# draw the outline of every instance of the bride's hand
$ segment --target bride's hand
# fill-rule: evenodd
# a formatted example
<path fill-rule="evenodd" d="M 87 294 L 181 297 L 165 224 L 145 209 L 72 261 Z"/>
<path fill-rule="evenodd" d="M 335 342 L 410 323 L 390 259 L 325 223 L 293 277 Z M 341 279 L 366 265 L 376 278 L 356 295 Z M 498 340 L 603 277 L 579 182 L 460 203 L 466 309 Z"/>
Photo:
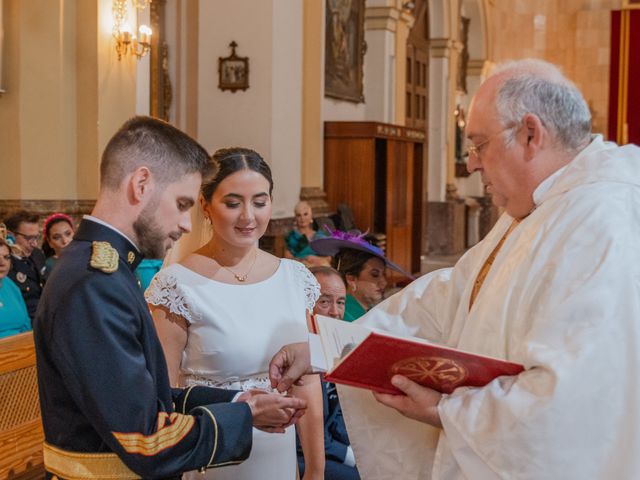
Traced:
<path fill-rule="evenodd" d="M 280 394 L 270 393 L 259 390 L 250 390 L 240 395 L 237 401 L 243 401 L 247 403 L 251 410 L 253 418 L 253 425 L 257 428 L 272 433 L 283 433 L 287 427 L 295 423 L 305 413 L 306 407 L 306 402 L 300 398 L 284 396 Z"/>

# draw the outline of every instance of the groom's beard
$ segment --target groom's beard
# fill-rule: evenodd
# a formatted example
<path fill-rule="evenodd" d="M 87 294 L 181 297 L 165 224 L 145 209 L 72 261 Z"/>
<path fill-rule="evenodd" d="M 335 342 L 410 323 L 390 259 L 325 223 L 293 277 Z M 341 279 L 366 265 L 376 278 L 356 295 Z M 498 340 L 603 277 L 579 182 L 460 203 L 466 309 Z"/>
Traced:
<path fill-rule="evenodd" d="M 136 236 L 137 245 L 141 252 L 146 258 L 163 259 L 171 245 L 170 239 L 177 241 L 181 236 L 183 232 L 178 231 L 167 234 L 163 231 L 156 219 L 155 212 L 157 208 L 158 202 L 152 202 L 146 207 L 145 207 L 136 220 L 133 225 L 134 232 Z"/>

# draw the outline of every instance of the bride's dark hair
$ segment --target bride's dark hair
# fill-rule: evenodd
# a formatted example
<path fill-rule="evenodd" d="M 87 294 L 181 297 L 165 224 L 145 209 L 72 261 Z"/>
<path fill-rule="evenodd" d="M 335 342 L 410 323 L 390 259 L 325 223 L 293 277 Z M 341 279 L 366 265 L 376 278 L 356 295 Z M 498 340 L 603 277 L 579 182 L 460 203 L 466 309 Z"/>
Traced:
<path fill-rule="evenodd" d="M 226 148 L 217 150 L 211 157 L 209 168 L 209 172 L 204 176 L 201 188 L 201 194 L 206 201 L 209 201 L 220 183 L 228 176 L 239 171 L 249 169 L 261 174 L 269 183 L 269 195 L 271 196 L 273 188 L 273 181 L 270 167 L 258 153 L 251 149 L 245 148 L 235 147 L 233 148 Z"/>

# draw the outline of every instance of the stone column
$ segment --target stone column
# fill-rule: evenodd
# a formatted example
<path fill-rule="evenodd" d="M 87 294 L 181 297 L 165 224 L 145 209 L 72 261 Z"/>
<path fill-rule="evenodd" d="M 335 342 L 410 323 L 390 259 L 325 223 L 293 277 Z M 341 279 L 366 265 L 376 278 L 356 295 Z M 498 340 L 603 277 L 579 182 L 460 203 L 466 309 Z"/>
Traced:
<path fill-rule="evenodd" d="M 456 254 L 464 251 L 466 244 L 465 233 L 466 229 L 464 200 L 459 197 L 455 181 L 455 122 L 454 111 L 455 107 L 457 59 L 463 44 L 452 38 L 431 38 L 430 42 L 429 99 L 429 156 L 429 184 L 428 189 L 429 203 L 428 250 L 430 254 L 447 255 Z"/>
<path fill-rule="evenodd" d="M 326 200 L 326 194 L 323 190 L 323 133 L 322 110 L 324 67 L 324 22 L 325 14 L 324 5 L 325 0 L 305 0 L 303 8 L 303 43 L 302 130 L 301 179 L 300 199 L 309 202 L 315 215 L 321 215 L 329 213 L 329 206 Z"/>
<path fill-rule="evenodd" d="M 406 74 L 407 70 L 406 66 L 407 62 L 407 41 L 410 31 L 413 26 L 415 19 L 412 12 L 402 9 L 402 1 L 398 0 L 397 4 L 400 14 L 397 22 L 396 35 L 396 76 L 395 74 L 396 81 L 395 110 L 395 123 L 399 125 L 405 125 L 406 117 L 406 90 L 405 86 L 407 82 Z"/>
<path fill-rule="evenodd" d="M 400 16 L 400 11 L 396 6 L 396 0 L 373 0 L 367 3 L 365 14 L 365 40 L 367 44 L 367 49 L 364 75 L 366 118 L 370 120 L 393 123 L 396 118 L 395 94 L 396 90 L 396 33 Z"/>
<path fill-rule="evenodd" d="M 429 200 L 434 201 L 443 201 L 446 197 L 447 185 L 453 185 L 455 177 L 455 137 L 454 120 L 457 57 L 462 47 L 461 43 L 452 39 L 444 38 L 430 39 L 431 50 L 429 83 L 430 81 L 429 113 Z"/>

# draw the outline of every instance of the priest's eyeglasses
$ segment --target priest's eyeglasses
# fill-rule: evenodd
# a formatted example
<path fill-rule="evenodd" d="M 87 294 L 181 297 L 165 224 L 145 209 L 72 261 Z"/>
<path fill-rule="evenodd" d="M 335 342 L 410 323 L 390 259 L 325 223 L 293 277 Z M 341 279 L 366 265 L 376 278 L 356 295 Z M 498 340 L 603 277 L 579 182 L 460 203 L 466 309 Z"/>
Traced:
<path fill-rule="evenodd" d="M 519 125 L 511 125 L 491 135 L 485 140 L 478 144 L 474 144 L 471 140 L 466 148 L 466 156 L 469 157 L 474 156 L 479 159 L 483 150 L 493 139 L 506 132 L 518 126 Z"/>

